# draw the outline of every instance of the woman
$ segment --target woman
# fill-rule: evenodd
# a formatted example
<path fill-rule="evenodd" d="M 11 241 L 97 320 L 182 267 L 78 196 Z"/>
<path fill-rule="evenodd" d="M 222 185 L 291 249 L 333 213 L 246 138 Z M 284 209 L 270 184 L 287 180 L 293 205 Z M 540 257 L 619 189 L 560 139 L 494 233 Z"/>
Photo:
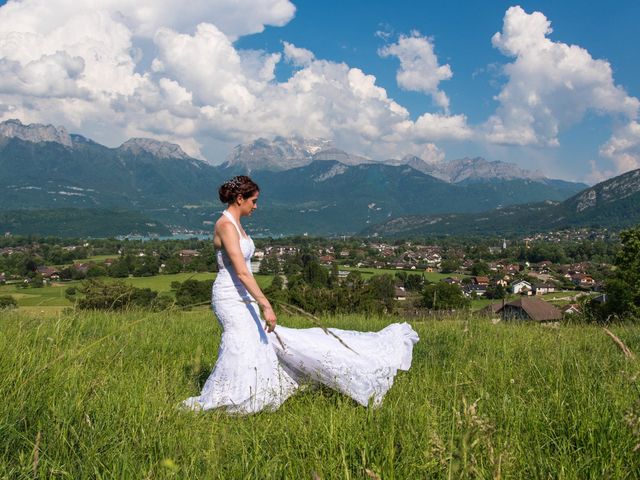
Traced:
<path fill-rule="evenodd" d="M 250 260 L 255 250 L 253 242 L 243 229 L 240 222 L 241 217 L 248 216 L 258 207 L 259 187 L 248 176 L 236 176 L 219 187 L 219 199 L 228 205 L 215 226 L 214 240 L 219 271 L 212 290 L 213 309 L 223 330 L 217 361 L 199 396 L 187 399 L 184 403 L 189 408 L 206 410 L 220 407 L 234 413 L 252 413 L 262 410 L 275 410 L 296 391 L 300 383 L 309 381 L 321 383 L 344 393 L 363 405 L 379 405 L 385 393 L 392 385 L 396 371 L 410 368 L 413 345 L 418 341 L 418 336 L 407 323 L 393 324 L 378 332 L 360 332 L 329 329 L 330 334 L 319 328 L 295 329 L 278 326 L 276 331 L 277 318 L 270 303 L 257 284 L 250 270 Z"/>

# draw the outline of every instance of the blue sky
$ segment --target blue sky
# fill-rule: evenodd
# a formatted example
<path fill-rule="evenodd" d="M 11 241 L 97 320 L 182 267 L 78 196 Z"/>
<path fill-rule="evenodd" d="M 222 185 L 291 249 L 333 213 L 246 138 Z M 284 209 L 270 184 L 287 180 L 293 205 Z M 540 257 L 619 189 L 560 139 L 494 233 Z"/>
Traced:
<path fill-rule="evenodd" d="M 127 2 L 122 0 L 103 0 L 90 9 L 67 0 L 25 0 L 0 6 L 0 53 L 4 82 L 0 82 L 0 120 L 17 117 L 26 122 L 55 123 L 113 147 L 132 136 L 146 136 L 179 143 L 187 152 L 218 164 L 235 144 L 275 135 L 331 138 L 339 148 L 378 159 L 417 154 L 427 161 L 444 161 L 470 155 L 511 162 L 525 168 L 542 170 L 548 176 L 592 183 L 640 166 L 639 82 L 640 58 L 634 40 L 640 15 L 640 2 L 460 1 L 417 2 L 355 1 L 222 0 L 214 6 L 204 0 L 193 0 L 188 10 L 173 0 Z M 9 49 L 18 37 L 23 48 Z"/>

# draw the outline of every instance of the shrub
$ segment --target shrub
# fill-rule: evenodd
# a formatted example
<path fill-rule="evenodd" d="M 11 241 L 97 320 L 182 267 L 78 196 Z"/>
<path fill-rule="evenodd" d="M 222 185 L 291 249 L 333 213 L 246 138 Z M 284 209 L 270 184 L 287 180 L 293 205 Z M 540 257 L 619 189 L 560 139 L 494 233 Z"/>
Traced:
<path fill-rule="evenodd" d="M 14 297 L 8 295 L 6 296 L 0 296 L 0 309 L 8 309 L 17 308 L 17 302 Z"/>
<path fill-rule="evenodd" d="M 181 283 L 176 290 L 176 303 L 180 306 L 184 307 L 201 304 L 211 300 L 211 291 L 213 280 L 204 280 L 202 281 L 190 279 Z"/>
<path fill-rule="evenodd" d="M 108 283 L 98 280 L 92 279 L 85 282 L 78 290 L 85 297 L 78 300 L 77 306 L 82 309 L 111 310 L 123 310 L 131 307 L 150 308 L 158 295 L 158 293 L 147 288 L 143 289 L 136 288 L 121 281 Z"/>
<path fill-rule="evenodd" d="M 468 307 L 471 301 L 465 297 L 461 289 L 456 285 L 443 282 L 439 282 L 433 284 L 427 285 L 423 293 L 423 303 L 426 308 L 437 310 L 448 310 Z"/>
<path fill-rule="evenodd" d="M 165 295 L 159 295 L 154 298 L 150 305 L 152 310 L 157 311 L 167 310 L 172 307 L 175 303 L 172 297 Z"/>

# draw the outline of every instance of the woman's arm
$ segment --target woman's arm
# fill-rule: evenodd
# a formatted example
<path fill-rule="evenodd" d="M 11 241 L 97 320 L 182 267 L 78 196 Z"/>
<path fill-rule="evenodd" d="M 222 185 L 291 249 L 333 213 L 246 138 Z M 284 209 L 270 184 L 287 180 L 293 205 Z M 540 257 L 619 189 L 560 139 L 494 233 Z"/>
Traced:
<path fill-rule="evenodd" d="M 221 222 L 217 227 L 218 234 L 222 242 L 223 248 L 230 259 L 237 276 L 248 291 L 262 308 L 263 316 L 267 324 L 267 331 L 272 332 L 275 328 L 277 319 L 270 303 L 258 285 L 255 279 L 247 267 L 245 261 L 244 257 L 240 248 L 239 235 L 234 225 L 229 222 Z"/>

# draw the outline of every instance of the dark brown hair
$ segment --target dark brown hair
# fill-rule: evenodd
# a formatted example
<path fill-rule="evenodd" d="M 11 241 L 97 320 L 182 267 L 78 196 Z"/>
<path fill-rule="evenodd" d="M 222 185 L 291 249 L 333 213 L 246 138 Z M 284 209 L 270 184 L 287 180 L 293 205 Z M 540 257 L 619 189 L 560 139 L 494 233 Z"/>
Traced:
<path fill-rule="evenodd" d="M 228 203 L 233 202 L 239 194 L 245 199 L 249 198 L 260 191 L 259 186 L 248 177 L 249 176 L 241 175 L 240 176 L 236 176 L 222 184 L 218 190 L 220 201 L 224 203 Z"/>

